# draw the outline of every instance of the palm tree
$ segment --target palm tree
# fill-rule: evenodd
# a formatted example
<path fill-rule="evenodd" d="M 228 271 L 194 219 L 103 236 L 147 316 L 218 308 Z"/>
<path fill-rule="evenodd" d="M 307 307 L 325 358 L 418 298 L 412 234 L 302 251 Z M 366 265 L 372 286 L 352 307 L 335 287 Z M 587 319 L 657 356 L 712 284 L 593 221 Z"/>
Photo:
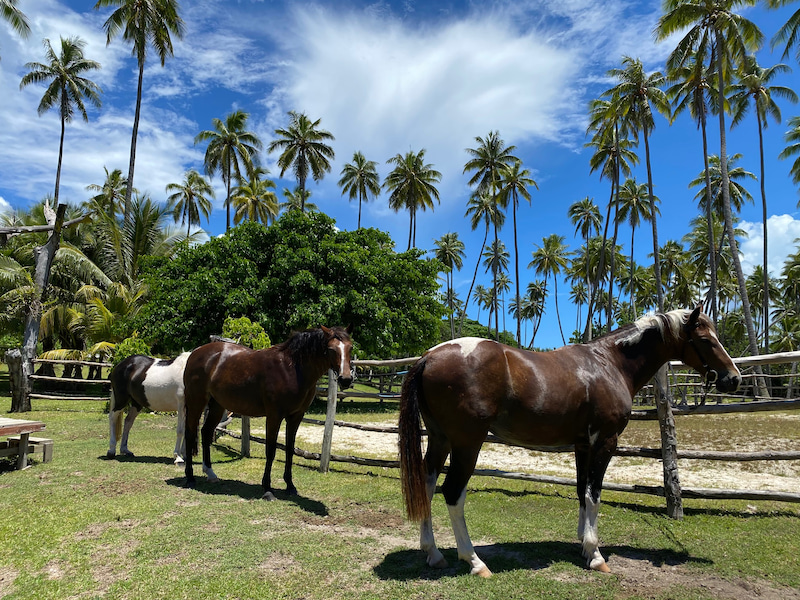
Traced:
<path fill-rule="evenodd" d="M 256 168 L 253 175 L 248 181 L 240 183 L 233 193 L 232 202 L 235 208 L 234 221 L 236 225 L 246 218 L 251 221 L 261 222 L 267 225 L 276 218 L 280 210 L 277 196 L 270 188 L 275 188 L 275 184 L 271 179 L 261 177 L 268 174 L 268 169 Z"/>
<path fill-rule="evenodd" d="M 286 200 L 279 204 L 279 210 L 284 210 L 288 211 L 295 210 L 302 212 L 306 210 L 310 212 L 318 210 L 317 205 L 308 201 L 312 194 L 310 190 L 301 190 L 298 186 L 293 190 L 289 190 L 288 188 L 284 188 L 283 195 Z"/>
<path fill-rule="evenodd" d="M 289 111 L 290 123 L 287 129 L 275 129 L 275 133 L 280 139 L 272 141 L 268 147 L 269 154 L 277 150 L 282 150 L 277 162 L 281 169 L 280 174 L 281 178 L 288 169 L 292 169 L 297 180 L 298 187 L 301 192 L 301 199 L 306 189 L 306 182 L 310 172 L 315 181 L 321 180 L 326 172 L 330 172 L 331 168 L 330 162 L 335 156 L 333 149 L 324 142 L 336 140 L 328 130 L 318 129 L 321 120 L 312 121 L 303 113 Z M 305 208 L 301 203 L 301 213 Z"/>
<path fill-rule="evenodd" d="M 192 169 L 185 173 L 183 183 L 171 183 L 166 186 L 166 193 L 174 192 L 167 198 L 168 210 L 172 210 L 173 217 L 176 223 L 180 220 L 182 225 L 187 224 L 187 241 L 191 234 L 191 225 L 200 225 L 200 215 L 202 214 L 208 222 L 212 208 L 211 198 L 216 197 L 212 187 L 201 174 Z"/>
<path fill-rule="evenodd" d="M 650 206 L 656 206 L 653 192 L 652 173 L 650 157 L 649 134 L 655 127 L 651 106 L 669 119 L 670 107 L 666 94 L 661 88 L 666 82 L 665 78 L 659 71 L 646 75 L 641 60 L 626 56 L 622 58 L 623 69 L 613 69 L 607 74 L 618 79 L 619 83 L 603 95 L 612 97 L 618 104 L 621 113 L 637 139 L 640 130 L 644 139 L 647 174 L 647 185 Z M 649 216 L 652 226 L 654 254 L 654 269 L 659 310 L 663 310 L 663 293 L 658 262 L 658 240 L 657 213 L 653 210 Z"/>
<path fill-rule="evenodd" d="M 386 164 L 393 164 L 394 168 L 386 177 L 383 186 L 390 191 L 389 206 L 396 212 L 402 209 L 409 210 L 410 220 L 408 249 L 415 247 L 416 213 L 418 209 L 433 208 L 433 200 L 439 201 L 439 192 L 435 185 L 441 181 L 441 172 L 434 170 L 433 165 L 424 163 L 425 149 L 421 149 L 418 153 L 410 151 L 404 155 L 398 154 L 388 160 Z"/>
<path fill-rule="evenodd" d="M 707 118 L 709 106 L 714 107 L 718 99 L 713 83 L 713 70 L 708 69 L 702 60 L 704 52 L 700 51 L 684 65 L 675 67 L 669 74 L 670 80 L 676 82 L 667 91 L 667 96 L 675 103 L 670 123 L 674 122 L 678 115 L 688 109 L 691 116 L 701 130 L 705 180 L 705 190 L 707 195 L 711 193 L 710 170 L 707 137 Z M 717 259 L 714 240 L 714 232 L 712 228 L 713 216 L 711 200 L 707 196 L 705 204 L 705 212 L 710 251 L 706 258 L 710 280 L 710 286 L 708 294 L 712 319 L 716 327 L 718 321 L 717 300 Z"/>
<path fill-rule="evenodd" d="M 458 233 L 446 233 L 439 239 L 435 241 L 436 249 L 434 255 L 442 264 L 445 268 L 447 290 L 447 294 L 449 309 L 449 317 L 451 332 L 451 339 L 455 339 L 455 328 L 453 316 L 454 312 L 453 300 L 454 296 L 453 274 L 455 270 L 459 270 L 463 267 L 464 248 L 464 244 L 458 237 Z"/>
<path fill-rule="evenodd" d="M 226 116 L 225 122 L 215 117 L 212 121 L 214 130 L 204 130 L 195 137 L 195 144 L 208 141 L 204 159 L 206 175 L 213 176 L 215 172 L 220 172 L 223 182 L 226 186 L 226 231 L 230 230 L 230 209 L 232 180 L 234 176 L 241 181 L 243 168 L 248 177 L 252 177 L 257 164 L 257 152 L 263 147 L 260 139 L 253 133 L 246 130 L 247 121 L 249 117 L 248 113 L 238 110 Z"/>
<path fill-rule="evenodd" d="M 598 234 L 602 223 L 602 217 L 598 206 L 588 196 L 574 203 L 569 207 L 568 212 L 571 222 L 575 227 L 575 233 L 580 233 L 587 245 L 592 233 Z M 585 290 L 588 295 L 591 285 L 588 270 L 585 275 Z M 580 325 L 576 325 L 576 329 L 580 329 Z M 582 303 L 588 303 L 588 298 Z M 580 304 L 578 313 L 580 314 Z"/>
<path fill-rule="evenodd" d="M 681 31 L 686 32 L 668 59 L 667 64 L 669 70 L 688 63 L 701 47 L 705 54 L 695 57 L 704 62 L 712 48 L 718 84 L 717 89 L 717 106 L 725 108 L 724 89 L 734 70 L 749 52 L 753 52 L 762 45 L 763 35 L 755 24 L 734 11 L 741 8 L 755 5 L 758 0 L 666 0 L 664 5 L 667 12 L 660 18 L 655 30 L 656 39 L 662 40 Z M 752 355 L 758 355 L 758 345 L 747 293 L 745 279 L 734 234 L 729 189 L 725 110 L 718 110 L 720 143 L 720 157 L 724 219 L 731 249 L 748 337 L 748 346 Z"/>
<path fill-rule="evenodd" d="M 732 85 L 733 95 L 729 98 L 734 111 L 732 123 L 732 127 L 740 123 L 748 111 L 751 98 L 755 108 L 759 143 L 760 169 L 760 185 L 762 204 L 763 238 L 763 295 L 762 317 L 764 321 L 764 344 L 765 352 L 769 352 L 769 305 L 768 242 L 768 219 L 765 183 L 764 151 L 763 146 L 763 130 L 768 124 L 767 117 L 771 116 L 777 123 L 781 123 L 781 112 L 773 97 L 778 97 L 796 103 L 798 99 L 796 93 L 788 87 L 769 84 L 778 74 L 789 72 L 789 67 L 783 64 L 777 64 L 768 68 L 763 68 L 758 65 L 755 56 L 750 55 L 745 57 L 738 75 L 738 81 Z"/>
<path fill-rule="evenodd" d="M 794 184 L 800 184 L 800 115 L 789 119 L 788 123 L 790 128 L 784 135 L 784 139 L 788 144 L 778 156 L 781 160 L 797 156 L 790 170 Z M 798 201 L 798 207 L 800 207 L 800 201 Z"/>
<path fill-rule="evenodd" d="M 776 32 L 771 41 L 771 47 L 772 49 L 779 44 L 786 42 L 786 46 L 783 53 L 782 58 L 788 57 L 791 48 L 797 44 L 800 37 L 800 10 L 792 14 L 785 24 Z M 795 0 L 767 0 L 766 4 L 770 8 L 779 8 L 792 2 Z M 800 45 L 796 51 L 796 59 L 800 62 Z"/>
<path fill-rule="evenodd" d="M 498 198 L 498 191 L 502 172 L 520 160 L 512 154 L 516 147 L 512 145 L 507 147 L 497 131 L 490 131 L 485 138 L 476 135 L 477 147 L 465 149 L 470 158 L 464 166 L 463 173 L 475 172 L 467 183 L 475 188 L 478 193 L 489 194 L 494 202 L 504 208 L 506 207 L 501 203 L 508 198 Z M 494 244 L 498 243 L 498 230 L 497 223 L 495 223 L 494 232 Z M 493 286 L 497 296 L 496 283 L 497 273 L 493 271 Z M 496 329 L 499 327 L 496 314 Z"/>
<path fill-rule="evenodd" d="M 501 172 L 500 190 L 501 204 L 507 206 L 510 197 L 512 207 L 514 238 L 515 262 L 515 303 L 518 307 L 521 303 L 519 287 L 519 255 L 517 235 L 517 210 L 520 195 L 530 203 L 531 197 L 528 188 L 532 186 L 538 189 L 538 185 L 530 176 L 530 171 L 521 167 L 521 161 L 516 161 L 515 163 Z M 521 347 L 521 323 L 520 312 L 517 310 L 517 342 Z"/>
<path fill-rule="evenodd" d="M 106 177 L 103 184 L 90 184 L 86 186 L 87 191 L 97 192 L 96 195 L 89 199 L 85 206 L 92 213 L 106 213 L 112 215 L 122 214 L 127 183 L 120 169 L 116 169 L 110 172 L 104 167 Z M 134 188 L 134 193 L 138 192 Z"/>
<path fill-rule="evenodd" d="M 705 211 L 705 204 L 710 197 L 713 214 L 719 214 L 723 212 L 722 184 L 722 171 L 719 156 L 712 155 L 708 157 L 708 180 L 710 184 L 710 192 L 705 188 L 706 182 L 706 171 L 699 173 L 697 177 L 690 182 L 688 188 L 702 186 L 694 198 L 698 203 L 698 207 Z M 728 157 L 726 170 L 728 174 L 729 190 L 729 198 L 732 211 L 736 213 L 740 212 L 746 202 L 754 203 L 752 195 L 741 182 L 745 180 L 758 180 L 755 175 L 737 164 L 742 157 L 742 153 L 736 153 Z"/>
<path fill-rule="evenodd" d="M 0 0 L 0 17 L 11 25 L 12 28 L 23 38 L 27 38 L 30 32 L 30 27 L 26 16 L 16 6 L 18 0 Z"/>
<path fill-rule="evenodd" d="M 561 323 L 558 302 L 557 281 L 562 269 L 566 269 L 570 254 L 564 242 L 565 238 L 556 234 L 552 234 L 543 238 L 541 246 L 537 246 L 537 250 L 532 253 L 532 259 L 527 268 L 534 268 L 536 273 L 543 276 L 546 284 L 548 278 L 552 275 L 554 283 L 554 292 L 556 311 L 560 334 L 562 339 L 562 344 L 566 344 Z"/>
<path fill-rule="evenodd" d="M 477 276 L 478 270 L 488 237 L 490 225 L 494 225 L 497 228 L 501 228 L 505 219 L 505 214 L 489 194 L 476 192 L 471 195 L 468 203 L 468 207 L 465 216 L 469 216 L 471 227 L 473 231 L 477 229 L 482 221 L 485 225 L 485 235 L 478 254 L 478 259 L 474 271 L 472 280 L 465 303 L 465 309 L 469 302 Z M 463 315 L 462 313 L 461 325 L 463 325 Z"/>
<path fill-rule="evenodd" d="M 357 229 L 361 229 L 361 218 L 362 202 L 368 202 L 370 195 L 377 197 L 380 193 L 380 180 L 376 168 L 378 164 L 374 161 L 368 161 L 360 151 L 354 153 L 352 163 L 345 164 L 341 172 L 341 178 L 337 184 L 342 188 L 342 193 L 348 193 L 350 200 L 358 198 L 359 208 Z"/>
<path fill-rule="evenodd" d="M 484 265 L 488 273 L 489 269 L 494 274 L 493 281 L 492 297 L 493 303 L 492 307 L 495 317 L 495 339 L 499 341 L 499 312 L 498 301 L 499 297 L 497 276 L 508 268 L 509 256 L 504 243 L 500 240 L 496 240 L 488 247 L 483 251 Z"/>
<path fill-rule="evenodd" d="M 132 55 L 136 57 L 139 68 L 135 112 L 133 125 L 124 212 L 126 221 L 131 207 L 133 189 L 136 148 L 141 108 L 144 67 L 149 46 L 158 54 L 162 68 L 167 58 L 173 56 L 172 34 L 182 40 L 184 33 L 184 23 L 179 14 L 178 0 L 98 0 L 94 8 L 117 7 L 104 23 L 103 27 L 106 32 L 108 46 L 116 35 L 121 33 L 123 41 L 132 43 Z"/>
<path fill-rule="evenodd" d="M 528 348 L 532 348 L 545 311 L 545 304 L 547 295 L 546 282 L 541 280 L 536 280 L 528 284 L 525 298 L 525 302 L 523 316 L 533 322 L 533 331 L 530 343 L 528 344 Z"/>
<path fill-rule="evenodd" d="M 630 265 L 630 278 L 633 279 L 634 263 L 634 240 L 635 230 L 642 221 L 654 220 L 653 211 L 658 212 L 657 206 L 651 204 L 651 200 L 657 201 L 656 197 L 652 195 L 646 184 L 637 184 L 635 179 L 627 179 L 621 187 L 619 196 L 620 200 L 617 217 L 621 221 L 627 221 L 631 229 Z M 631 287 L 630 301 L 634 316 L 636 313 L 636 301 Z"/>
<path fill-rule="evenodd" d="M 86 43 L 78 37 L 61 38 L 60 54 L 56 54 L 48 39 L 43 40 L 47 63 L 30 62 L 25 65 L 30 71 L 21 80 L 20 89 L 32 83 L 49 83 L 38 107 L 39 116 L 54 107 L 59 111 L 61 122 L 61 130 L 57 170 L 55 183 L 54 202 L 57 207 L 59 200 L 59 188 L 63 154 L 66 123 L 71 122 L 76 109 L 87 123 L 88 117 L 83 99 L 89 100 L 96 107 L 102 106 L 98 93 L 103 91 L 98 85 L 81 75 L 88 71 L 100 68 L 100 64 L 84 57 L 83 51 Z"/>

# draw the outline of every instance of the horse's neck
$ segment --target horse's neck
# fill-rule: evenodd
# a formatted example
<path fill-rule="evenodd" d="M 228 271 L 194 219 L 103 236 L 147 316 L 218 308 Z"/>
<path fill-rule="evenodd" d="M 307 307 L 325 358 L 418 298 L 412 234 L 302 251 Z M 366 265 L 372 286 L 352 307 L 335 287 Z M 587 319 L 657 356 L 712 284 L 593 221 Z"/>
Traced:
<path fill-rule="evenodd" d="M 621 357 L 624 368 L 630 379 L 632 390 L 634 394 L 647 384 L 662 366 L 671 359 L 677 358 L 678 341 L 673 339 L 670 334 L 666 334 L 666 341 L 656 328 L 644 332 L 639 341 L 633 343 L 621 344 L 614 343 Z"/>

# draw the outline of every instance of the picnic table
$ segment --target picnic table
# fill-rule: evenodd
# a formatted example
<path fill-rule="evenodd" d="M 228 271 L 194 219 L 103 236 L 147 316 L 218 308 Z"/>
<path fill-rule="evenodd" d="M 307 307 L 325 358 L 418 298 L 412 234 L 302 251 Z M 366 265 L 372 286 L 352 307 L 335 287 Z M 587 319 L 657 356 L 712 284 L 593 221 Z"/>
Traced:
<path fill-rule="evenodd" d="M 41 431 L 45 429 L 45 424 L 41 422 L 0 417 L 0 437 L 19 435 L 19 443 L 18 447 L 10 446 L 4 449 L 0 449 L 0 456 L 10 456 L 17 455 L 17 469 L 23 469 L 27 467 L 27 463 L 29 444 L 29 434 Z"/>

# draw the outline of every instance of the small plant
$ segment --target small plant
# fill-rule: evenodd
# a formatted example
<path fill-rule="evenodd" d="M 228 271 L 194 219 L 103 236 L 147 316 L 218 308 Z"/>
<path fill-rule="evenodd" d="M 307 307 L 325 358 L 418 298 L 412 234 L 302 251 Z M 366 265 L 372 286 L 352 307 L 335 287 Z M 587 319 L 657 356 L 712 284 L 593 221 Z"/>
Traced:
<path fill-rule="evenodd" d="M 130 337 L 116 344 L 111 362 L 115 366 L 127 357 L 139 354 L 146 355 L 150 355 L 151 351 L 150 347 L 143 339 L 139 338 L 136 332 Z"/>
<path fill-rule="evenodd" d="M 223 326 L 222 336 L 228 338 L 235 340 L 239 343 L 255 350 L 267 348 L 271 346 L 271 341 L 268 335 L 260 324 L 256 322 L 252 322 L 248 317 L 243 316 L 237 319 L 230 317 L 226 317 Z"/>

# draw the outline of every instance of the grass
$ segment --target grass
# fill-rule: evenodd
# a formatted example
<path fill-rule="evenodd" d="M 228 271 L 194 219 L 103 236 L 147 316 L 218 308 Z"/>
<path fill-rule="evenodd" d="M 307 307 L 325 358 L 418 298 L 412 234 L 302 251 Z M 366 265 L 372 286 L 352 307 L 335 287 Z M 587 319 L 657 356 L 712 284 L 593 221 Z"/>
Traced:
<path fill-rule="evenodd" d="M 53 462 L 0 473 L 0 497 L 2 501 L 0 572 L 0 597 L 8 599 L 127 598 L 223 598 L 392 599 L 419 598 L 650 598 L 683 600 L 722 597 L 708 581 L 726 584 L 748 594 L 742 583 L 784 598 L 800 597 L 800 507 L 784 504 L 686 500 L 686 518 L 677 522 L 664 517 L 663 499 L 604 492 L 599 531 L 603 550 L 616 572 L 610 576 L 585 571 L 575 538 L 577 500 L 568 488 L 489 478 L 472 478 L 468 494 L 467 519 L 474 544 L 496 576 L 485 581 L 468 576 L 466 564 L 458 561 L 444 503 L 438 495 L 434 501 L 434 523 L 440 546 L 452 566 L 440 572 L 427 568 L 418 547 L 416 527 L 404 520 L 397 471 L 333 463 L 331 473 L 319 474 L 316 463 L 295 458 L 295 481 L 301 496 L 269 503 L 259 500 L 264 447 L 253 443 L 253 458 L 243 459 L 236 452 L 238 441 L 224 438 L 213 448 L 212 459 L 222 482 L 213 486 L 199 475 L 197 490 L 183 489 L 183 470 L 171 464 L 174 415 L 140 414 L 130 439 L 136 458 L 106 460 L 108 421 L 101 402 L 34 401 L 35 411 L 21 416 L 46 422 L 46 436 L 55 440 Z M 344 403 L 340 405 L 343 420 L 393 421 L 393 403 Z M 279 484 L 283 463 L 281 452 L 273 470 L 273 480 Z M 7 413 L 11 400 L 0 397 L 0 412 Z M 311 416 L 324 415 L 324 406 L 316 402 Z M 650 440 L 650 430 L 632 432 Z"/>

